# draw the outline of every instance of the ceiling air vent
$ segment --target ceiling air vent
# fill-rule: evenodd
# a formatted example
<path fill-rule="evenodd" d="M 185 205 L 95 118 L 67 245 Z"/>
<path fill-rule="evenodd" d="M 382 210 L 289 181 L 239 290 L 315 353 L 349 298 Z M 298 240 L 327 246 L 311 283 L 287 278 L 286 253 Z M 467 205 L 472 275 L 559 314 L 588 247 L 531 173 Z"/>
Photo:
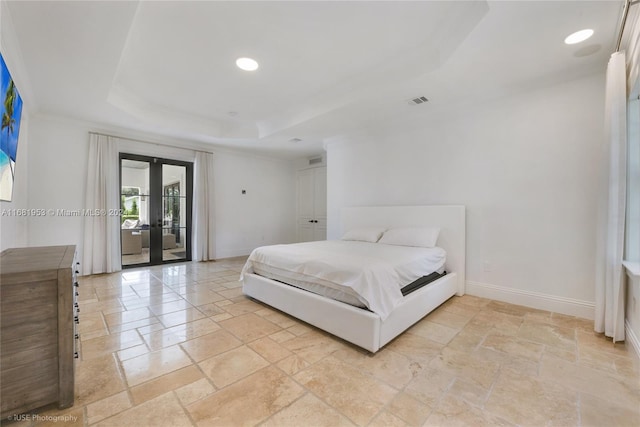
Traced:
<path fill-rule="evenodd" d="M 317 157 L 315 158 L 311 158 L 308 163 L 309 165 L 313 165 L 322 163 L 322 157 Z"/>
<path fill-rule="evenodd" d="M 417 105 L 428 102 L 428 100 L 426 97 L 422 96 L 415 98 L 408 101 L 409 104 L 412 105 Z"/>

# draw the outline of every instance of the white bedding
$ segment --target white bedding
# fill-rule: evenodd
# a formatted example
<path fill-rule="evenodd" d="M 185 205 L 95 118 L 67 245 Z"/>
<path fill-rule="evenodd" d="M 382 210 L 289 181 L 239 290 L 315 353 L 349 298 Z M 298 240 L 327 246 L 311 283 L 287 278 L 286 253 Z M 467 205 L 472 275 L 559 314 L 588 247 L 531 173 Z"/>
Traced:
<path fill-rule="evenodd" d="M 271 272 L 294 281 L 317 283 L 355 297 L 366 307 L 380 316 L 383 321 L 403 298 L 400 289 L 418 278 L 436 271 L 441 271 L 445 263 L 446 253 L 442 248 L 424 248 L 400 246 L 354 241 L 320 241 L 294 244 L 267 246 L 255 249 L 251 254 L 241 273 L 241 281 L 246 273 Z"/>

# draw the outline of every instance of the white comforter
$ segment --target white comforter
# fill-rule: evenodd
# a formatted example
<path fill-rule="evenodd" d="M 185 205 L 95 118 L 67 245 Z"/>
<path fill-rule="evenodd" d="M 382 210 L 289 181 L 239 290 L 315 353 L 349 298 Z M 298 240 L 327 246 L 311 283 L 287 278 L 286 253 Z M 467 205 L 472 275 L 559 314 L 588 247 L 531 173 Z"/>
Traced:
<path fill-rule="evenodd" d="M 241 281 L 245 273 L 253 273 L 254 263 L 280 270 L 284 274 L 294 278 L 317 279 L 325 285 L 338 289 L 351 288 L 364 305 L 385 320 L 402 298 L 401 288 L 423 276 L 442 269 L 445 261 L 446 253 L 442 248 L 421 248 L 352 241 L 321 241 L 304 243 L 259 247 L 252 252 L 241 273 Z"/>

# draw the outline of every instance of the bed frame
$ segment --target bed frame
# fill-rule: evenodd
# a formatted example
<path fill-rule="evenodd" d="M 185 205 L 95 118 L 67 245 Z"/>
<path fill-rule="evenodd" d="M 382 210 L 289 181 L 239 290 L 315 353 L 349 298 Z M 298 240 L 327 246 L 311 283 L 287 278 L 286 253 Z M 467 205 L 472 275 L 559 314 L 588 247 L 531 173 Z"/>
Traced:
<path fill-rule="evenodd" d="M 403 300 L 384 321 L 375 313 L 324 297 L 254 274 L 246 274 L 243 283 L 243 293 L 341 338 L 374 353 L 382 347 L 455 294 L 463 295 L 465 291 L 465 253 L 466 249 L 465 206 L 386 206 L 384 207 L 352 207 L 343 209 L 340 233 L 356 228 L 374 226 L 394 227 L 405 226 L 424 226 L 441 227 L 437 245 L 448 251 L 445 267 L 447 275 L 407 295 Z"/>

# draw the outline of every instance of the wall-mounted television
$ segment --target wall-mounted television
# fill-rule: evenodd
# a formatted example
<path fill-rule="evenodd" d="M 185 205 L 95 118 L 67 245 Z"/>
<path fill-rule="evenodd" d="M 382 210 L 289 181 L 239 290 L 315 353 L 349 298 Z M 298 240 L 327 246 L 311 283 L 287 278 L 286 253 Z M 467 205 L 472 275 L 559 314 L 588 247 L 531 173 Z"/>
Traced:
<path fill-rule="evenodd" d="M 0 200 L 11 201 L 13 193 L 13 186 L 15 177 L 16 157 L 22 110 L 22 100 L 10 74 L 3 57 L 0 52 L 1 71 L 0 69 L 0 95 L 2 99 L 1 112 L 2 116 L 0 138 Z"/>

